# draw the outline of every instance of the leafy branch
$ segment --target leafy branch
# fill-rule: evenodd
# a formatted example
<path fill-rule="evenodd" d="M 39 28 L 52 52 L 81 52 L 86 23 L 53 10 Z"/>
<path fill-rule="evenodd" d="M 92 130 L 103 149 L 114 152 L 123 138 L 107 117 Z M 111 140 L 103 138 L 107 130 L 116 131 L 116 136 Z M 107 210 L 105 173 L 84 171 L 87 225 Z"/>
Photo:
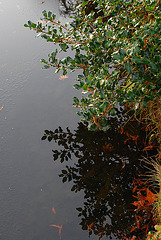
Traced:
<path fill-rule="evenodd" d="M 48 60 L 41 59 L 44 64 L 44 68 L 55 67 L 58 73 L 61 69 L 66 76 L 68 70 L 73 71 L 80 69 L 81 73 L 76 80 L 75 88 L 82 91 L 83 95 L 81 99 L 74 97 L 74 106 L 79 108 L 78 114 L 87 122 L 90 130 L 99 130 L 107 131 L 109 128 L 109 117 L 115 115 L 115 107 L 119 104 L 120 106 L 131 105 L 131 109 L 139 111 L 147 107 L 150 101 L 157 101 L 161 96 L 161 41 L 160 37 L 161 33 L 161 6 L 160 1 L 144 0 L 134 0 L 126 1 L 120 0 L 116 1 L 108 0 L 92 0 L 91 2 L 83 1 L 76 9 L 75 15 L 70 23 L 63 25 L 60 21 L 56 21 L 56 15 L 51 12 L 43 11 L 43 23 L 32 23 L 30 20 L 25 26 L 37 32 L 42 38 L 59 46 L 56 51 L 51 53 Z M 73 58 L 69 56 L 62 59 L 57 58 L 58 53 L 62 51 L 66 52 L 70 49 L 75 52 Z"/>

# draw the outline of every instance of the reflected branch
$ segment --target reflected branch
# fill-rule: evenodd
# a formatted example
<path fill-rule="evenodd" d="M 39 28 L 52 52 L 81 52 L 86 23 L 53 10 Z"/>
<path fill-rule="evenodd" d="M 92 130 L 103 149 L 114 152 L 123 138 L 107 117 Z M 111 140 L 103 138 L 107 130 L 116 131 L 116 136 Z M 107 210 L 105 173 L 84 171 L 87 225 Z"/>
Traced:
<path fill-rule="evenodd" d="M 133 186 L 132 183 L 134 178 L 141 174 L 142 169 L 140 168 L 138 160 L 142 154 L 143 142 L 141 139 L 142 134 L 137 122 L 133 122 L 133 126 L 127 124 L 123 134 L 118 128 L 118 124 L 116 119 L 111 119 L 111 129 L 106 133 L 101 131 L 97 132 L 90 132 L 83 123 L 78 123 L 77 129 L 73 132 L 67 127 L 65 131 L 60 127 L 53 131 L 45 130 L 42 140 L 54 141 L 59 147 L 59 149 L 53 149 L 53 160 L 68 163 L 62 170 L 60 176 L 63 182 L 72 181 L 73 185 L 71 191 L 77 192 L 83 190 L 84 192 L 84 200 L 83 207 L 77 207 L 78 215 L 81 219 L 80 224 L 83 230 L 88 230 L 90 236 L 93 233 L 101 238 L 104 236 L 123 236 L 123 234 L 129 231 L 130 232 L 131 225 L 135 222 L 135 217 L 131 211 L 128 211 L 134 207 L 130 204 L 133 202 L 132 191 Z M 127 137 L 132 135 L 134 139 Z M 135 142 L 136 136 L 139 136 Z"/>

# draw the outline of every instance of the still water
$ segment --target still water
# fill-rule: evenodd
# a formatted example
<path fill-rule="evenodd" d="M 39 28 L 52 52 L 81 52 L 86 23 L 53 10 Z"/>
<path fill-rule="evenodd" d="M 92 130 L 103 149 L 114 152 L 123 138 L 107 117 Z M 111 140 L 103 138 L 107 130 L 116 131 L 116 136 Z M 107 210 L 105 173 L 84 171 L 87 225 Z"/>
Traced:
<path fill-rule="evenodd" d="M 40 58 L 46 57 L 48 53 L 52 51 L 53 46 L 44 42 L 41 38 L 37 39 L 34 38 L 35 34 L 22 26 L 30 19 L 36 21 L 40 18 L 42 10 L 47 9 L 58 13 L 58 9 L 59 3 L 55 0 L 48 0 L 43 4 L 38 0 L 0 0 L 0 27 L 1 31 L 0 42 L 0 107 L 4 107 L 0 112 L 0 239 L 5 240 L 14 240 L 59 239 L 59 234 L 58 229 L 50 227 L 50 224 L 63 225 L 62 237 L 65 239 L 86 239 L 87 233 L 80 230 L 75 209 L 77 202 L 81 201 L 81 195 L 76 196 L 71 192 L 69 187 L 62 185 L 61 181 L 58 177 L 60 165 L 52 163 L 51 146 L 41 141 L 44 129 L 49 128 L 54 129 L 60 125 L 65 127 L 67 126 L 76 127 L 78 119 L 72 106 L 72 98 L 75 92 L 72 86 L 74 77 L 61 81 L 59 79 L 59 75 L 54 75 L 54 69 L 47 71 L 41 69 Z M 52 211 L 52 207 L 55 207 L 56 215 Z"/>
<path fill-rule="evenodd" d="M 137 165 L 132 168 L 136 159 L 140 156 L 139 149 L 133 145 L 123 145 L 122 136 L 117 134 L 114 127 L 108 135 L 101 133 L 88 133 L 86 127 L 79 123 L 79 118 L 72 107 L 72 97 L 78 93 L 72 87 L 75 75 L 69 75 L 69 79 L 59 80 L 59 75 L 55 75 L 54 69 L 42 70 L 42 65 L 39 60 L 46 57 L 54 49 L 52 44 L 46 42 L 40 38 L 34 38 L 35 34 L 22 26 L 30 19 L 35 23 L 41 16 L 42 9 L 51 10 L 57 14 L 60 20 L 68 21 L 59 14 L 59 2 L 55 0 L 47 0 L 43 3 L 39 0 L 0 0 L 0 27 L 1 31 L 0 40 L 0 108 L 3 107 L 0 112 L 0 240 L 56 240 L 60 239 L 67 240 L 87 240 L 92 230 L 86 231 L 90 223 L 94 233 L 89 238 L 93 240 L 98 239 L 98 235 L 106 235 L 116 240 L 115 233 L 123 231 L 127 228 L 131 213 L 129 213 L 124 217 L 123 213 L 128 212 L 129 204 L 132 200 L 130 196 L 132 187 L 130 182 L 138 169 Z M 45 129 L 53 130 L 49 139 L 55 141 L 40 141 Z M 122 170 L 122 159 L 128 165 Z M 50 225 L 62 226 L 62 231 L 57 227 L 51 227 Z M 54 156 L 54 162 L 52 158 L 52 148 Z M 111 145 L 111 150 L 106 148 Z M 63 178 L 64 185 L 59 175 Z"/>

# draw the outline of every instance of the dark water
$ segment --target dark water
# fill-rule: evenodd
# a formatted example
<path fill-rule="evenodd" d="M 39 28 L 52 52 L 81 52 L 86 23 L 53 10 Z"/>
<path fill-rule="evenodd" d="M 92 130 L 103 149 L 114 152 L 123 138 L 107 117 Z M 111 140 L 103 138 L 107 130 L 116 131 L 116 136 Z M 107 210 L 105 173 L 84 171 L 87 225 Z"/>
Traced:
<path fill-rule="evenodd" d="M 45 130 L 42 140 L 47 140 L 53 143 L 55 142 L 53 150 L 53 161 L 62 163 L 62 168 L 59 175 L 62 179 L 63 183 L 71 182 L 72 184 L 71 190 L 77 194 L 83 191 L 84 201 L 77 205 L 77 212 L 82 229 L 87 230 L 89 225 L 93 225 L 89 231 L 90 236 L 94 234 L 99 237 L 105 236 L 109 239 L 125 239 L 122 237 L 130 233 L 131 227 L 135 222 L 135 217 L 131 203 L 134 202 L 133 193 L 133 182 L 134 178 L 138 178 L 138 174 L 143 174 L 143 169 L 141 166 L 139 159 L 143 153 L 141 150 L 144 147 L 141 139 L 142 133 L 137 123 L 134 122 L 124 128 L 124 133 L 120 133 L 118 127 L 120 123 L 115 119 L 111 119 L 111 128 L 107 133 L 99 132 L 89 132 L 84 124 L 78 123 L 77 129 L 71 132 L 70 128 L 63 129 L 60 127 L 53 131 L 49 130 Z M 140 136 L 135 142 L 132 138 L 127 137 L 127 133 L 133 136 Z"/>
<path fill-rule="evenodd" d="M 109 236 L 116 240 L 116 231 L 121 234 L 133 221 L 132 213 L 128 211 L 131 200 L 132 179 L 139 167 L 133 163 L 139 158 L 141 145 L 137 146 L 132 141 L 128 145 L 124 144 L 124 137 L 118 133 L 114 126 L 108 134 L 98 133 L 89 133 L 84 125 L 80 124 L 77 116 L 72 106 L 72 97 L 77 94 L 72 87 L 75 76 L 70 74 L 68 79 L 60 81 L 59 76 L 54 74 L 54 69 L 41 70 L 40 58 L 45 58 L 53 49 L 53 45 L 45 42 L 41 38 L 35 39 L 35 34 L 22 26 L 29 20 L 38 21 L 43 9 L 52 10 L 64 21 L 68 21 L 59 15 L 59 3 L 55 0 L 47 0 L 42 5 L 40 0 L 0 0 L 0 27 L 1 31 L 0 44 L 0 106 L 4 108 L 0 112 L 0 239 L 5 240 L 56 240 L 60 238 L 58 228 L 49 226 L 54 225 L 62 226 L 61 238 L 65 240 L 87 240 L 91 230 L 87 232 L 87 226 L 94 222 L 92 228 L 95 234 L 91 235 L 90 239 L 97 239 L 100 234 Z M 48 141 L 40 141 L 45 129 L 53 130 L 50 140 L 54 138 L 57 142 L 54 146 L 52 141 L 49 145 Z M 63 173 L 64 185 L 58 175 L 63 169 Z M 54 152 L 54 157 L 57 161 L 52 161 L 52 148 Z M 122 158 L 126 166 L 122 169 Z M 70 181 L 66 182 L 65 174 Z M 57 214 L 52 212 L 53 206 Z M 65 157 L 65 162 L 61 163 Z"/>
<path fill-rule="evenodd" d="M 74 76 L 68 78 L 63 81 L 59 81 L 59 75 L 54 75 L 54 69 L 47 71 L 41 69 L 42 65 L 39 61 L 41 57 L 46 57 L 48 53 L 52 51 L 53 46 L 44 42 L 42 39 L 34 39 L 35 34 L 22 26 L 30 19 L 34 21 L 38 20 L 41 15 L 42 10 L 48 9 L 58 12 L 58 2 L 53 0 L 47 1 L 42 5 L 39 0 L 0 0 L 0 26 L 1 30 L 0 45 L 0 106 L 4 106 L 0 113 L 0 239 L 5 240 L 32 240 L 59 239 L 58 229 L 48 226 L 51 224 L 63 225 L 63 229 L 66 239 L 77 239 L 79 236 L 85 239 L 88 233 L 80 231 L 80 229 L 75 211 L 76 203 L 81 201 L 81 193 L 78 197 L 72 193 L 68 187 L 62 185 L 58 175 L 61 164 L 54 164 L 51 158 L 51 147 L 40 140 L 42 136 L 45 128 L 56 128 L 60 125 L 65 127 L 68 125 L 73 128 L 76 128 L 78 119 L 72 106 L 72 98 L 76 91 L 72 87 Z M 51 211 L 53 206 L 56 211 L 56 215 Z"/>

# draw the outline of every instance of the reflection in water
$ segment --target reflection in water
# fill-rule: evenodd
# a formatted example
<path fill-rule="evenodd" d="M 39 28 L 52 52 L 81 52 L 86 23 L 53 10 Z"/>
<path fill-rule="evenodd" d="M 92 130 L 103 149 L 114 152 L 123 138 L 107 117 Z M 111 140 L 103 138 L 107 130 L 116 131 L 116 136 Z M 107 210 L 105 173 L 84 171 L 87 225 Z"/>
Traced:
<path fill-rule="evenodd" d="M 76 1 L 72 0 L 59 0 L 60 2 L 60 13 L 65 14 L 73 14 L 75 7 Z"/>
<path fill-rule="evenodd" d="M 133 212 L 129 211 L 132 207 L 131 203 L 133 202 L 132 191 L 132 180 L 140 174 L 141 168 L 138 160 L 142 154 L 141 150 L 143 146 L 141 139 L 137 132 L 139 128 L 135 121 L 133 125 L 127 126 L 123 133 L 118 130 L 115 124 L 116 119 L 111 120 L 112 128 L 107 133 L 101 132 L 89 132 L 84 124 L 78 123 L 77 129 L 72 133 L 68 127 L 64 132 L 61 127 L 58 128 L 54 131 L 45 130 L 45 133 L 42 139 L 54 140 L 59 146 L 59 150 L 53 150 L 53 156 L 54 160 L 60 160 L 61 163 L 68 162 L 59 176 L 62 177 L 62 182 L 73 181 L 72 191 L 77 192 L 83 189 L 84 193 L 84 201 L 83 206 L 78 206 L 78 216 L 82 218 L 80 224 L 83 230 L 88 230 L 90 235 L 93 233 L 99 237 L 108 236 L 112 239 L 116 237 L 121 239 L 124 233 L 129 232 L 133 223 L 135 222 Z"/>

